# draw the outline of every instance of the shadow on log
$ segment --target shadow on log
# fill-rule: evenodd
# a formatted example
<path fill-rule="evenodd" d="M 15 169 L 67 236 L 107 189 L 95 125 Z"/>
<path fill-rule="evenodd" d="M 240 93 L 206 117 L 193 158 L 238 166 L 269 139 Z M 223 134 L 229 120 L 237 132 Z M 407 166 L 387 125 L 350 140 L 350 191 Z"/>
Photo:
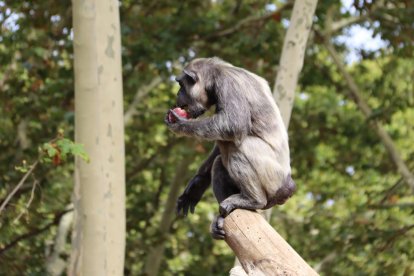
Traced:
<path fill-rule="evenodd" d="M 224 229 L 226 233 L 226 242 L 236 254 L 246 273 L 244 275 L 302 275 L 307 276 L 318 275 L 272 227 L 268 223 L 259 213 L 247 210 L 237 209 L 224 219 Z M 243 275 L 243 273 L 238 272 L 236 273 L 232 271 L 230 275 Z"/>

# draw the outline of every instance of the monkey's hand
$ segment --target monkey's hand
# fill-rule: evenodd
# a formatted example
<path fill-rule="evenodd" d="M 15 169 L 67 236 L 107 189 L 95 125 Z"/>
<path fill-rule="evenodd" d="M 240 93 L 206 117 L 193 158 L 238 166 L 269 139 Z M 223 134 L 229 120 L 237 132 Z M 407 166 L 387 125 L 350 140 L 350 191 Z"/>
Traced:
<path fill-rule="evenodd" d="M 174 132 L 179 133 L 182 127 L 188 120 L 188 115 L 185 111 L 185 110 L 178 108 L 174 108 L 176 109 L 170 109 L 167 113 L 165 117 L 164 121 L 169 128 L 171 130 Z"/>
<path fill-rule="evenodd" d="M 187 216 L 189 209 L 191 213 L 194 213 L 195 207 L 200 200 L 205 191 L 209 185 L 211 180 L 210 176 L 197 175 L 193 178 L 192 178 L 182 195 L 178 198 L 177 203 L 177 214 L 180 215 Z"/>

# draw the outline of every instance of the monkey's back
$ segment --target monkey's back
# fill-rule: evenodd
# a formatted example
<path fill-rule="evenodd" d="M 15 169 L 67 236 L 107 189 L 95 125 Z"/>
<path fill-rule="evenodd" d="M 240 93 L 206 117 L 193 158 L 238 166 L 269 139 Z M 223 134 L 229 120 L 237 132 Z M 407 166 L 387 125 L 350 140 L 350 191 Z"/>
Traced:
<path fill-rule="evenodd" d="M 223 162 L 233 180 L 237 183 L 242 183 L 240 189 L 253 189 L 255 193 L 264 193 L 270 196 L 274 195 L 284 182 L 291 172 L 290 163 L 290 157 L 287 132 L 279 110 L 271 94 L 270 88 L 267 82 L 262 78 L 244 69 L 235 67 L 229 70 L 234 72 L 233 76 L 238 76 L 234 80 L 239 86 L 243 88 L 240 97 L 244 97 L 249 106 L 250 118 L 250 130 L 246 137 L 239 143 L 226 142 L 224 146 L 223 142 L 218 143 L 220 148 Z M 255 185 L 244 185 L 247 183 L 255 183 Z M 246 76 L 246 78 L 241 78 L 240 73 Z"/>
<path fill-rule="evenodd" d="M 291 173 L 289 151 L 287 136 L 281 118 L 274 114 L 267 114 L 267 120 L 262 120 L 252 117 L 252 128 L 250 133 L 238 144 L 231 142 L 218 142 L 221 152 L 223 162 L 228 171 L 230 176 L 236 183 L 240 183 L 239 187 L 241 190 L 246 189 L 252 189 L 248 193 L 264 194 L 270 197 L 275 195 L 287 177 Z"/>

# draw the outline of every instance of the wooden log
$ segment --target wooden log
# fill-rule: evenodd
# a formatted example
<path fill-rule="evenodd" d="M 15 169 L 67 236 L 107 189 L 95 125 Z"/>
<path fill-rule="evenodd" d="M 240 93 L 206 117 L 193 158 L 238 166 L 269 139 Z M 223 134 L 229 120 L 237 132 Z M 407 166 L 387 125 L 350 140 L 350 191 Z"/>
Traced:
<path fill-rule="evenodd" d="M 248 275 L 300 275 L 307 276 L 318 275 L 301 257 L 268 223 L 261 214 L 252 211 L 237 209 L 224 219 L 224 228 L 226 235 L 225 240 L 234 252 Z"/>

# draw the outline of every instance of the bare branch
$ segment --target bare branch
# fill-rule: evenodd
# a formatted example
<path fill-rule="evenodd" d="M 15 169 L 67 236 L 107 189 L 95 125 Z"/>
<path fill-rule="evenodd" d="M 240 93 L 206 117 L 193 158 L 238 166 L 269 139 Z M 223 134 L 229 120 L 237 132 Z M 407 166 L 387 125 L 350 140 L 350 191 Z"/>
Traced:
<path fill-rule="evenodd" d="M 327 255 L 317 264 L 316 264 L 314 268 L 317 273 L 321 272 L 325 266 L 326 266 L 334 261 L 338 254 L 335 250 Z"/>
<path fill-rule="evenodd" d="M 365 15 L 359 16 L 355 16 L 342 19 L 335 22 L 332 22 L 332 24 L 329 30 L 329 34 L 332 34 L 341 30 L 353 24 L 360 23 L 370 18 L 368 14 Z"/>
<path fill-rule="evenodd" d="M 139 88 L 135 95 L 133 100 L 124 114 L 124 124 L 126 125 L 130 123 L 132 119 L 133 116 L 136 115 L 137 111 L 137 107 L 143 98 L 146 96 L 156 87 L 162 82 L 162 78 L 159 76 L 155 77 L 150 83 Z"/>
<path fill-rule="evenodd" d="M 247 27 L 251 25 L 252 24 L 265 21 L 271 19 L 272 17 L 276 17 L 280 15 L 281 12 L 287 9 L 292 7 L 293 3 L 293 1 L 289 1 L 283 5 L 276 11 L 271 13 L 267 13 L 263 15 L 254 15 L 247 17 L 232 25 L 231 27 L 225 28 L 214 33 L 210 34 L 203 38 L 205 40 L 209 40 L 220 37 L 226 36 L 234 33 L 245 27 Z"/>
<path fill-rule="evenodd" d="M 62 254 L 65 253 L 65 248 L 67 237 L 70 232 L 71 226 L 73 222 L 73 218 L 74 216 L 73 212 L 68 212 L 60 218 L 55 237 L 54 243 L 51 247 L 51 252 L 47 253 L 46 266 L 46 270 L 48 271 L 48 275 L 52 276 L 56 276 L 61 275 L 65 268 L 68 263 L 62 258 Z M 66 209 L 73 209 L 73 204 L 69 204 Z"/>
<path fill-rule="evenodd" d="M 0 207 L 0 215 L 5 207 L 12 198 L 16 192 L 20 189 L 25 182 L 26 180 L 32 173 L 36 167 L 38 165 L 39 161 L 36 161 L 31 167 L 29 171 L 26 172 L 26 173 L 20 181 L 12 191 L 5 199 Z"/>
<path fill-rule="evenodd" d="M 412 210 L 414 206 L 414 203 L 399 203 L 397 204 L 382 204 L 372 205 L 368 205 L 368 208 L 377 209 L 386 209 L 395 208 L 404 209 L 404 208 Z"/>
<path fill-rule="evenodd" d="M 165 241 L 168 236 L 170 227 L 173 220 L 175 216 L 175 206 L 177 199 L 179 195 L 179 188 L 181 184 L 183 177 L 186 178 L 187 171 L 188 165 L 192 162 L 192 158 L 185 158 L 176 166 L 176 172 L 175 177 L 170 185 L 170 189 L 160 223 L 158 227 L 158 233 L 161 238 L 154 245 L 149 252 L 144 266 L 145 275 L 152 276 L 158 275 L 159 270 L 164 253 Z"/>
<path fill-rule="evenodd" d="M 26 204 L 25 207 L 20 213 L 13 221 L 13 223 L 17 223 L 21 216 L 25 213 L 27 213 L 28 210 L 34 198 L 34 192 L 36 187 L 38 183 L 39 182 L 35 179 L 33 182 L 32 186 L 31 193 L 29 200 Z"/>
<path fill-rule="evenodd" d="M 380 248 L 379 251 L 383 251 L 387 249 L 389 246 L 393 244 L 396 239 L 403 235 L 404 235 L 411 230 L 414 229 L 414 224 L 412 224 L 399 229 L 395 230 L 394 234 L 387 240 L 385 245 Z"/>
<path fill-rule="evenodd" d="M 148 167 L 158 156 L 159 158 L 159 152 L 167 152 L 171 150 L 178 142 L 180 140 L 173 138 L 168 141 L 168 142 L 165 146 L 161 146 L 158 151 L 153 154 L 147 158 L 143 158 L 130 170 L 126 172 L 126 179 L 131 179 L 137 176 L 143 169 Z"/>

